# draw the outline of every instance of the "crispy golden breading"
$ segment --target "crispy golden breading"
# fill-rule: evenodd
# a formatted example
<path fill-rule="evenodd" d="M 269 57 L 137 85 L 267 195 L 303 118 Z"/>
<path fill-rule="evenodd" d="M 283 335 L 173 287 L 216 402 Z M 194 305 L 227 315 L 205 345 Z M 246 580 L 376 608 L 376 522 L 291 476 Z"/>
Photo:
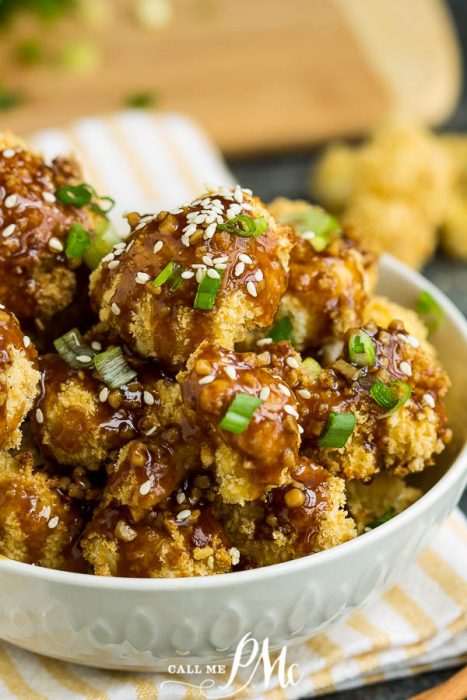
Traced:
<path fill-rule="evenodd" d="M 428 336 L 428 329 L 415 311 L 402 306 L 384 297 L 379 296 L 375 296 L 370 299 L 364 311 L 364 323 L 372 321 L 382 328 L 387 329 L 393 321 L 397 320 L 402 322 L 407 333 L 414 337 L 423 344 L 426 349 L 429 343 L 425 343 Z M 429 345 L 432 352 L 434 352 L 433 346 Z"/>
<path fill-rule="evenodd" d="M 227 504 L 218 498 L 214 503 L 214 509 L 233 545 L 239 549 L 242 560 L 253 566 L 265 566 L 297 558 L 335 546 L 355 537 L 356 533 L 355 524 L 345 511 L 345 486 L 344 481 L 302 457 L 293 474 L 294 484 L 273 489 L 262 498 L 240 506 Z"/>
<path fill-rule="evenodd" d="M 390 518 L 403 511 L 421 497 L 422 490 L 409 485 L 401 478 L 390 473 L 385 472 L 376 475 L 372 481 L 366 484 L 355 480 L 350 481 L 346 483 L 347 502 L 349 511 L 357 526 L 358 534 L 364 532 L 367 527 L 379 519 Z"/>
<path fill-rule="evenodd" d="M 28 413 L 38 392 L 39 374 L 37 366 L 37 353 L 29 337 L 24 335 L 15 317 L 0 304 L 0 449 L 17 447 L 21 441 L 20 426 Z"/>
<path fill-rule="evenodd" d="M 81 557 L 78 545 L 78 539 L 83 528 L 85 512 L 80 505 L 63 494 L 56 479 L 48 477 L 44 471 L 34 469 L 34 456 L 26 451 L 14 456 L 6 452 L 0 452 L 0 552 L 5 556 L 20 561 L 50 568 L 75 571 L 85 571 L 86 567 Z"/>
<path fill-rule="evenodd" d="M 91 277 L 91 296 L 102 320 L 109 324 L 133 350 L 146 357 L 154 357 L 173 369 L 180 369 L 202 340 L 208 339 L 229 348 L 244 338 L 249 329 L 267 327 L 273 320 L 286 285 L 289 253 L 293 243 L 291 228 L 276 223 L 260 200 L 238 187 L 209 193 L 192 203 L 170 213 L 162 212 L 152 218 L 137 218 L 126 248 L 116 248 L 113 254 L 105 258 Z M 212 297 L 213 309 L 194 308 L 199 284 L 204 276 L 213 283 L 220 279 L 218 293 Z M 232 232 L 219 228 L 239 216 L 249 221 L 248 226 L 255 228 L 254 219 L 258 224 L 261 235 Z M 168 276 L 170 269 L 174 273 L 158 285 L 153 283 L 161 273 Z M 202 299 L 209 306 L 209 296 Z M 170 268 L 175 264 L 181 268 Z"/>
<path fill-rule="evenodd" d="M 445 252 L 453 257 L 466 261 L 467 257 L 467 140 L 465 135 L 453 134 L 447 134 L 441 138 L 441 142 L 451 160 L 454 170 L 454 185 L 450 190 L 445 214 L 442 223 L 440 231 L 441 244 Z"/>
<path fill-rule="evenodd" d="M 268 205 L 276 220 L 294 226 L 298 239 L 290 257 L 288 287 L 281 301 L 278 318 L 287 316 L 291 323 L 295 346 L 300 350 L 319 343 L 328 335 L 339 336 L 362 322 L 363 310 L 376 283 L 376 261 L 374 255 L 364 250 L 351 236 L 352 231 L 336 234 L 322 251 L 316 251 L 309 240 L 300 237 L 307 235 L 307 216 L 314 211 L 327 216 L 325 212 L 303 200 L 292 200 L 278 198 Z"/>
<path fill-rule="evenodd" d="M 341 143 L 334 143 L 325 149 L 312 174 L 311 189 L 313 197 L 331 211 L 340 212 L 345 209 L 352 195 L 355 184 L 355 174 L 357 149 L 353 148 Z"/>

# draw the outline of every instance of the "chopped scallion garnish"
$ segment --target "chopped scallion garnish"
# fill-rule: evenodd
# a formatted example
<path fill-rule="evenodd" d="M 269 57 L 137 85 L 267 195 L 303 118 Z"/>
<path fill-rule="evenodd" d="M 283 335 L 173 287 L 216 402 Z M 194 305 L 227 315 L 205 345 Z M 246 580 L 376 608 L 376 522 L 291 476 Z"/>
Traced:
<path fill-rule="evenodd" d="M 100 223 L 96 228 L 95 232 L 90 237 L 90 243 L 85 252 L 83 257 L 86 264 L 91 270 L 97 268 L 102 258 L 106 255 L 111 252 L 115 244 L 122 241 L 121 237 L 117 233 L 106 218 L 102 217 Z"/>
<path fill-rule="evenodd" d="M 240 214 L 230 219 L 223 224 L 218 225 L 218 230 L 225 231 L 232 234 L 247 238 L 252 237 L 257 237 L 264 233 L 268 228 L 268 224 L 265 217 L 259 217 L 255 219 L 243 214 Z"/>
<path fill-rule="evenodd" d="M 322 246 L 321 251 L 330 241 L 332 236 L 340 230 L 340 225 L 336 218 L 320 207 L 310 205 L 308 208 L 301 211 L 287 212 L 280 218 L 281 222 L 293 225 L 302 234 L 309 233 L 313 233 L 314 237 L 308 237 L 308 238 L 317 251 Z"/>
<path fill-rule="evenodd" d="M 229 432 L 237 434 L 243 433 L 247 429 L 256 410 L 263 402 L 261 399 L 244 393 L 238 393 L 231 403 L 225 415 L 219 424 L 220 428 Z"/>
<path fill-rule="evenodd" d="M 84 227 L 79 224 L 73 224 L 70 229 L 70 232 L 67 238 L 65 250 L 65 253 L 68 258 L 79 258 L 83 256 L 90 244 L 90 238 L 89 234 Z"/>
<path fill-rule="evenodd" d="M 115 389 L 119 388 L 123 385 L 128 383 L 137 376 L 137 371 L 129 365 L 120 347 L 114 347 L 98 354 L 94 358 L 94 366 L 99 376 L 109 389 Z"/>
<path fill-rule="evenodd" d="M 358 331 L 351 334 L 348 341 L 348 350 L 350 362 L 359 367 L 370 367 L 374 366 L 376 357 L 376 347 L 372 338 L 365 331 Z"/>
<path fill-rule="evenodd" d="M 302 364 L 312 375 L 317 376 L 323 371 L 321 365 L 313 358 L 310 357 L 303 360 Z"/>
<path fill-rule="evenodd" d="M 434 333 L 442 323 L 444 316 L 442 309 L 434 298 L 426 291 L 422 291 L 417 300 L 416 311 L 425 324 L 430 334 Z"/>
<path fill-rule="evenodd" d="M 266 335 L 276 342 L 284 340 L 288 340 L 293 344 L 292 323 L 288 316 L 283 316 L 282 318 L 278 319 L 268 332 Z"/>
<path fill-rule="evenodd" d="M 354 429 L 356 424 L 356 416 L 352 413 L 342 413 L 330 412 L 325 428 L 318 442 L 320 447 L 329 448 L 343 448 Z"/>
<path fill-rule="evenodd" d="M 222 285 L 223 274 L 224 270 L 220 268 L 215 268 L 219 276 L 218 278 L 212 278 L 205 273 L 199 284 L 194 303 L 194 308 L 200 310 L 211 310 L 214 306 L 216 302 L 217 296 Z"/>
<path fill-rule="evenodd" d="M 406 383 L 402 381 L 394 381 L 388 384 L 386 384 L 380 380 L 377 380 L 370 389 L 370 395 L 376 402 L 380 406 L 391 413 L 393 413 L 405 404 L 411 395 L 411 387 Z"/>
<path fill-rule="evenodd" d="M 94 189 L 88 183 L 82 183 L 78 185 L 65 185 L 56 190 L 55 195 L 58 201 L 63 204 L 72 205 L 79 208 L 88 205 L 95 212 L 101 214 L 107 214 L 115 205 L 115 200 L 108 196 L 99 196 Z M 106 205 L 102 206 L 103 201 Z"/>
<path fill-rule="evenodd" d="M 84 369 L 90 367 L 96 353 L 90 346 L 86 344 L 80 332 L 77 328 L 73 328 L 62 336 L 54 340 L 53 344 L 57 352 L 64 361 L 71 367 L 75 369 Z"/>
<path fill-rule="evenodd" d="M 365 529 L 373 529 L 383 524 L 393 518 L 396 514 L 395 508 L 390 508 L 380 516 L 374 518 L 371 522 L 366 525 Z"/>

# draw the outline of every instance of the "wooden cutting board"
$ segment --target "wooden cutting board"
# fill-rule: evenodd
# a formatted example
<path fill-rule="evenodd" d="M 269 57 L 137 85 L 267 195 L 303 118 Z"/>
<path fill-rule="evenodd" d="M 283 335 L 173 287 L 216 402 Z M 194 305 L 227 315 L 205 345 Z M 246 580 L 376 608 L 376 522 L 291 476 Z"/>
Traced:
<path fill-rule="evenodd" d="M 185 112 L 198 120 L 226 153 L 230 155 L 302 147 L 333 136 L 358 134 L 389 114 L 408 115 L 432 124 L 442 121 L 454 107 L 460 87 L 460 54 L 449 14 L 441 0 L 276 0 L 209 0 L 172 0 L 173 18 L 165 27 L 152 31 L 129 20 L 130 0 L 114 0 L 110 20 L 95 28 L 78 19 L 64 19 L 49 27 L 38 27 L 31 18 L 22 18 L 0 37 L 0 71 L 4 84 L 22 91 L 26 97 L 25 104 L 14 110 L 0 113 L 0 128 L 10 127 L 23 134 L 46 127 L 63 125 L 81 115 L 113 111 L 122 107 L 128 94 L 141 90 L 153 91 L 159 95 L 159 109 Z M 26 68 L 11 58 L 18 41 L 31 36 L 40 37 L 51 54 L 76 39 L 95 42 L 102 59 L 94 70 L 76 74 L 50 64 Z"/>

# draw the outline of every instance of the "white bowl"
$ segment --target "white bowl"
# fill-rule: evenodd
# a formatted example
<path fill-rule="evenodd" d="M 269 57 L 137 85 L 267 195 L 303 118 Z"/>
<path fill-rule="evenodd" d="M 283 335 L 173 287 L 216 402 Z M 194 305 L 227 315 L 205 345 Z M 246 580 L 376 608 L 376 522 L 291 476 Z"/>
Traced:
<path fill-rule="evenodd" d="M 467 408 L 464 400 L 467 370 L 467 326 L 465 320 L 448 299 L 421 276 L 386 255 L 381 262 L 379 292 L 406 306 L 412 306 L 421 289 L 426 289 L 437 299 L 444 311 L 445 321 L 433 340 L 453 383 L 447 402 L 449 418 L 456 437 L 436 466 L 421 475 L 426 494 L 407 510 L 379 528 L 333 549 L 296 560 L 256 570 L 193 579 L 142 579 L 108 578 L 43 569 L 4 559 L 0 560 L 0 637 L 23 648 L 69 661 L 96 667 L 147 671 L 166 670 L 169 663 L 212 663 L 232 657 L 238 640 L 249 631 L 259 641 L 269 636 L 271 648 L 307 638 L 350 613 L 387 588 L 410 564 L 457 504 L 466 482 L 467 451 L 463 433 L 467 424 Z"/>

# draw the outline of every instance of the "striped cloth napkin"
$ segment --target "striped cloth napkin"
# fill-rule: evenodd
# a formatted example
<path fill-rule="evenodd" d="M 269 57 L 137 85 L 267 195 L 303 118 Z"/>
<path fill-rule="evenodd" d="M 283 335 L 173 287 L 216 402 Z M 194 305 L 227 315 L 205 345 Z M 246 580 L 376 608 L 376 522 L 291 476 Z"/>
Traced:
<path fill-rule="evenodd" d="M 404 574 L 403 579 L 377 602 L 309 641 L 288 649 L 287 662 L 298 664 L 303 679 L 299 685 L 282 690 L 275 677 L 265 689 L 262 676 L 243 689 L 241 676 L 236 679 L 232 696 L 268 700 L 297 699 L 422 672 L 430 669 L 450 667 L 467 662 L 467 521 L 457 510 L 440 530 L 434 542 Z M 219 154 L 203 133 L 186 118 L 172 114 L 153 115 L 141 112 L 126 112 L 106 117 L 84 119 L 63 130 L 47 130 L 32 137 L 31 142 L 50 156 L 75 150 L 84 166 L 86 175 L 100 193 L 113 195 L 118 203 L 113 213 L 115 224 L 122 227 L 121 214 L 126 211 L 151 212 L 160 208 L 168 208 L 197 196 L 203 188 L 203 183 L 230 184 L 232 179 Z M 163 683 L 175 678 L 166 674 L 133 674 L 89 669 L 37 656 L 0 642 L 0 698 L 28 700 L 148 700 L 204 697 L 196 688 Z M 199 684 L 203 677 L 177 676 L 175 680 Z M 226 677 L 215 676 L 217 684 L 225 683 Z"/>

